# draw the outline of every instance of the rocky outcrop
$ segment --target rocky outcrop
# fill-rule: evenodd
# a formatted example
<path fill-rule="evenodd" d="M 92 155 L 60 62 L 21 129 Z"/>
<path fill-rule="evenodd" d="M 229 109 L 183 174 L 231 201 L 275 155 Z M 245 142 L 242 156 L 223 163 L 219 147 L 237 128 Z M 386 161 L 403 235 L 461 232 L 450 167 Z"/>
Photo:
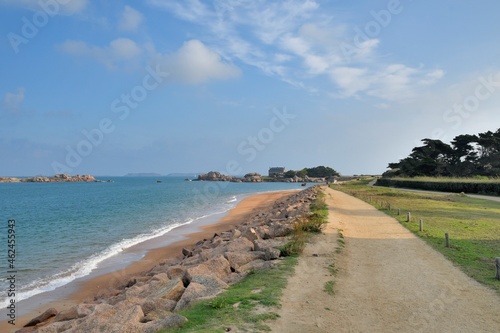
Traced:
<path fill-rule="evenodd" d="M 232 176 L 224 175 L 219 172 L 211 171 L 208 173 L 199 175 L 197 180 L 202 181 L 234 181 L 236 177 Z"/>
<path fill-rule="evenodd" d="M 216 296 L 231 284 L 240 281 L 252 271 L 270 268 L 276 264 L 281 254 L 279 248 L 288 242 L 288 235 L 297 221 L 310 213 L 310 204 L 316 196 L 317 190 L 314 186 L 276 201 L 272 207 L 250 216 L 247 220 L 233 229 L 199 241 L 192 247 L 183 249 L 177 258 L 168 258 L 143 275 L 132 278 L 121 287 L 103 294 L 92 301 L 58 313 L 54 309 L 42 318 L 35 318 L 36 324 L 34 332 L 45 333 L 65 332 L 69 333 L 90 332 L 127 332 L 132 333 L 155 332 L 162 328 L 178 326 L 188 320 L 175 312 L 189 307 L 196 302 Z M 46 320 L 58 314 L 48 325 Z"/>
<path fill-rule="evenodd" d="M 249 173 L 245 175 L 242 181 L 245 182 L 263 182 L 262 177 L 260 174 L 256 173 Z"/>
<path fill-rule="evenodd" d="M 27 323 L 24 327 L 28 327 L 35 326 L 46 321 L 52 317 L 56 316 L 58 313 L 58 311 L 54 308 L 50 308 L 44 312 L 40 315 L 34 318 Z"/>
<path fill-rule="evenodd" d="M 40 176 L 24 178 L 0 177 L 0 183 L 27 182 L 36 182 L 40 183 L 57 182 L 98 182 L 93 175 L 79 175 L 71 176 L 67 174 L 57 174 L 52 177 Z"/>

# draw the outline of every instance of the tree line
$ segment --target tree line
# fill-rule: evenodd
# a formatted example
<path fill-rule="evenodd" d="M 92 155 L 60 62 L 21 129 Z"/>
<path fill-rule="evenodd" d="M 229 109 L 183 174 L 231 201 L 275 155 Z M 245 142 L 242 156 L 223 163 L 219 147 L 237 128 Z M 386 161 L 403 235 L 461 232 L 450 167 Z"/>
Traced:
<path fill-rule="evenodd" d="M 296 176 L 303 178 L 307 176 L 313 178 L 326 178 L 336 176 L 340 176 L 340 174 L 332 168 L 323 166 L 316 166 L 318 167 L 308 168 L 304 168 L 300 170 L 290 170 L 285 172 L 284 177 L 287 178 L 292 178 Z"/>
<path fill-rule="evenodd" d="M 445 143 L 440 140 L 426 138 L 422 140 L 423 146 L 413 148 L 410 155 L 396 163 L 389 163 L 388 167 L 390 170 L 383 174 L 387 177 L 398 176 L 408 177 L 421 176 L 428 176 L 461 177 L 482 176 L 495 177 L 500 176 L 500 128 L 495 132 L 489 131 L 475 135 L 465 134 L 456 136 L 449 144 Z"/>

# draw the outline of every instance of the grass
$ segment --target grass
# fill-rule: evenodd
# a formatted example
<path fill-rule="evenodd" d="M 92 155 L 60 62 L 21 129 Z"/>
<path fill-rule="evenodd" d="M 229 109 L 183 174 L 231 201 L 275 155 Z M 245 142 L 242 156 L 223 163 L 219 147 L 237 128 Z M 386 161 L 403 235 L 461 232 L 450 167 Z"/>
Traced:
<path fill-rule="evenodd" d="M 328 211 L 324 193 L 318 192 L 317 198 L 311 205 L 311 215 L 300 219 L 294 224 L 294 228 L 290 236 L 290 241 L 280 249 L 285 258 L 279 263 L 270 269 L 254 271 L 243 280 L 231 286 L 220 295 L 212 299 L 199 302 L 188 309 L 178 313 L 188 318 L 188 322 L 179 328 L 158 331 L 159 333 L 176 332 L 182 333 L 189 332 L 225 332 L 229 329 L 240 331 L 255 332 L 270 331 L 269 327 L 263 322 L 280 317 L 273 311 L 281 306 L 280 299 L 283 290 L 286 286 L 288 278 L 293 272 L 299 256 L 310 236 L 321 232 L 327 220 Z"/>
<path fill-rule="evenodd" d="M 496 202 L 468 197 L 462 194 L 437 194 L 405 192 L 393 189 L 367 186 L 368 180 L 331 186 L 335 189 L 345 192 L 361 199 L 373 205 L 380 210 L 395 218 L 408 229 L 423 239 L 434 248 L 443 254 L 467 274 L 478 281 L 492 288 L 500 293 L 500 281 L 495 279 L 495 257 L 500 257 L 500 203 Z M 446 248 L 445 243 L 444 233 L 449 233 L 451 248 Z M 423 231 L 419 231 L 419 222 L 422 218 L 424 226 Z M 406 212 L 411 212 L 410 222 L 406 222 Z M 401 215 L 396 215 L 399 209 Z"/>
<path fill-rule="evenodd" d="M 342 253 L 343 250 L 345 246 L 345 241 L 342 229 L 338 229 L 338 234 L 337 243 L 338 245 L 335 251 L 338 254 Z"/>
<path fill-rule="evenodd" d="M 323 192 L 319 191 L 316 199 L 312 202 L 310 208 L 312 214 L 306 217 L 301 217 L 295 224 L 288 243 L 279 248 L 283 256 L 293 255 L 302 253 L 303 249 L 311 234 L 321 233 L 327 221 L 328 209 L 325 200 L 325 195 Z"/>
<path fill-rule="evenodd" d="M 263 321 L 279 317 L 273 310 L 280 305 L 279 300 L 286 285 L 288 277 L 292 274 L 298 259 L 298 256 L 289 256 L 271 269 L 255 271 L 240 282 L 230 287 L 222 294 L 210 300 L 202 301 L 195 304 L 190 308 L 179 313 L 190 320 L 180 328 L 159 331 L 163 333 L 172 332 L 225 332 L 227 328 L 246 330 L 250 332 L 270 331 Z"/>
<path fill-rule="evenodd" d="M 324 286 L 324 291 L 330 295 L 335 295 L 335 289 L 334 291 L 335 281 L 331 280 L 329 281 L 327 281 Z"/>

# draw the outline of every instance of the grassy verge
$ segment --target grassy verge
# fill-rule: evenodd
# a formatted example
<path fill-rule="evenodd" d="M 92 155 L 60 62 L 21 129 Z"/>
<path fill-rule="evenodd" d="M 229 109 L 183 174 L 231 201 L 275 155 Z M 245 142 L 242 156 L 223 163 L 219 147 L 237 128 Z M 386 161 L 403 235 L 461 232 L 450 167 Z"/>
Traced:
<path fill-rule="evenodd" d="M 268 327 L 262 323 L 266 320 L 279 317 L 272 309 L 279 306 L 279 299 L 282 293 L 282 289 L 286 287 L 287 279 L 292 273 L 298 259 L 298 256 L 288 256 L 279 265 L 267 270 L 255 271 L 242 281 L 230 287 L 222 294 L 211 300 L 203 301 L 196 304 L 189 309 L 179 313 L 190 320 L 181 328 L 162 331 L 162 333 L 171 332 L 226 332 L 228 328 L 234 331 L 236 327 L 240 330 L 246 330 L 250 332 L 269 331 Z"/>
<path fill-rule="evenodd" d="M 318 233 L 322 231 L 327 220 L 328 211 L 325 199 L 325 193 L 319 191 L 316 200 L 311 205 L 311 215 L 306 217 L 301 218 L 298 222 L 294 224 L 294 228 L 292 233 L 290 236 L 290 241 L 282 247 L 280 249 L 282 255 L 286 256 L 300 254 L 311 234 Z"/>
<path fill-rule="evenodd" d="M 323 193 L 319 192 L 317 199 L 311 204 L 311 215 L 300 219 L 295 225 L 288 244 L 280 249 L 285 257 L 280 263 L 269 269 L 265 270 L 254 271 L 239 283 L 231 286 L 221 294 L 213 299 L 199 302 L 188 309 L 178 313 L 188 318 L 188 322 L 180 328 L 159 331 L 159 333 L 176 332 L 217 332 L 238 331 L 259 332 L 271 330 L 263 323 L 267 320 L 278 318 L 278 314 L 273 310 L 280 307 L 280 298 L 282 294 L 282 290 L 286 287 L 288 278 L 293 272 L 298 260 L 298 256 L 302 251 L 308 239 L 315 233 L 321 232 L 325 223 L 328 212 Z"/>
<path fill-rule="evenodd" d="M 395 218 L 411 231 L 423 239 L 434 248 L 442 253 L 467 274 L 478 281 L 494 289 L 500 293 L 500 281 L 495 279 L 495 257 L 500 256 L 500 203 L 491 201 L 472 198 L 458 194 L 436 194 L 404 192 L 392 189 L 367 186 L 368 181 L 360 181 L 331 186 L 335 189 L 342 191 L 359 198 L 373 205 L 380 210 Z M 451 247 L 446 248 L 444 233 L 449 233 Z M 419 220 L 423 221 L 423 231 L 419 230 Z M 407 217 L 406 213 L 410 211 L 410 221 L 406 223 Z"/>

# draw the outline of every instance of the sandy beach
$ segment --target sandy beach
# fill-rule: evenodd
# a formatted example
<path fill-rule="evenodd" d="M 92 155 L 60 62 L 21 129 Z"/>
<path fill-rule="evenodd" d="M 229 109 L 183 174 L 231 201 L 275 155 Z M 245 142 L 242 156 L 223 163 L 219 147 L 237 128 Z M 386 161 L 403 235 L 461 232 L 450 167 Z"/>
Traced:
<path fill-rule="evenodd" d="M 131 279 L 145 273 L 161 262 L 181 255 L 182 249 L 191 247 L 200 240 L 211 237 L 216 233 L 228 230 L 242 223 L 249 215 L 272 206 L 275 201 L 286 196 L 296 192 L 295 190 L 271 192 L 253 195 L 245 198 L 240 202 L 222 218 L 207 225 L 194 224 L 180 227 L 172 231 L 180 239 L 165 246 L 148 251 L 145 256 L 125 268 L 80 282 L 69 296 L 46 303 L 42 301 L 37 305 L 33 305 L 33 310 L 23 316 L 16 316 L 16 326 L 7 323 L 8 318 L 0 321 L 0 332 L 14 332 L 20 329 L 30 320 L 52 307 L 60 311 L 65 310 L 76 304 L 91 300 L 114 289 L 118 286 L 124 285 Z M 39 298 L 43 299 L 43 293 Z"/>

